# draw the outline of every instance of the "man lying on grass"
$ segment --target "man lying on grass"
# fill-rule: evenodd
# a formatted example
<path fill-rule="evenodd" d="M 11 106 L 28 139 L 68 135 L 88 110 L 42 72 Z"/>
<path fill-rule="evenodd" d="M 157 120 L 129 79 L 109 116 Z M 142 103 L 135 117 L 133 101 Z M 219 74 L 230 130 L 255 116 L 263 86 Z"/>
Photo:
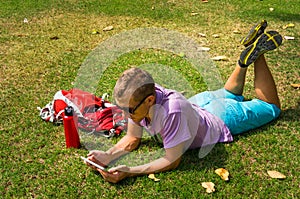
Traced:
<path fill-rule="evenodd" d="M 160 158 L 146 164 L 133 167 L 129 167 L 125 165 L 115 167 L 105 171 L 97 169 L 106 181 L 116 183 L 127 177 L 154 173 L 166 171 L 174 169 L 179 165 L 183 153 L 188 149 L 200 148 L 214 144 L 218 142 L 231 142 L 234 135 L 257 128 L 277 118 L 280 112 L 280 102 L 277 94 L 277 90 L 271 73 L 265 60 L 264 53 L 275 49 L 282 43 L 282 37 L 278 32 L 274 31 L 263 32 L 268 24 L 263 20 L 251 29 L 248 35 L 240 42 L 247 47 L 241 54 L 238 63 L 236 67 L 222 89 L 200 93 L 188 100 L 179 93 L 173 90 L 166 89 L 154 83 L 153 79 L 149 73 L 139 68 L 132 68 L 124 72 L 118 80 L 114 89 L 114 96 L 116 103 L 129 117 L 128 129 L 126 135 L 114 146 L 105 152 L 97 150 L 91 151 L 88 155 L 88 159 L 101 165 L 105 166 L 114 160 L 135 149 L 139 146 L 144 127 L 151 135 L 160 134 L 164 144 L 165 155 Z M 254 62 L 254 85 L 257 98 L 250 101 L 245 101 L 242 95 L 246 76 L 247 67 Z M 95 169 L 97 168 L 87 163 L 86 164 Z"/>

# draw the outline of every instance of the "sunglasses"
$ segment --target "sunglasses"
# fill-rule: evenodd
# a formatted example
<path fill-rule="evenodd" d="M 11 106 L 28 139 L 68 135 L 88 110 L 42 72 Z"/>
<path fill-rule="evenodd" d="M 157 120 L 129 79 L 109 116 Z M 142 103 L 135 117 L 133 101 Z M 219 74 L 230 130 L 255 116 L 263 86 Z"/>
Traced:
<path fill-rule="evenodd" d="M 121 107 L 117 105 L 118 108 L 132 115 L 133 115 L 136 110 L 140 107 L 149 96 L 154 95 L 152 94 L 148 94 L 147 96 L 142 99 L 140 103 L 133 108 L 129 107 Z"/>

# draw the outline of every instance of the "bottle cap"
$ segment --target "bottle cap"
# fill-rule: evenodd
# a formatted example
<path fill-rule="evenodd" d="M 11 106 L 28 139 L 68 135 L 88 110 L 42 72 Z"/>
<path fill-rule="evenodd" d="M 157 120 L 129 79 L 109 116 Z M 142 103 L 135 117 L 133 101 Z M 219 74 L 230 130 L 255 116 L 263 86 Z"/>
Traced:
<path fill-rule="evenodd" d="M 65 109 L 65 116 L 73 116 L 73 111 L 74 113 L 73 107 L 69 106 L 68 105 Z"/>

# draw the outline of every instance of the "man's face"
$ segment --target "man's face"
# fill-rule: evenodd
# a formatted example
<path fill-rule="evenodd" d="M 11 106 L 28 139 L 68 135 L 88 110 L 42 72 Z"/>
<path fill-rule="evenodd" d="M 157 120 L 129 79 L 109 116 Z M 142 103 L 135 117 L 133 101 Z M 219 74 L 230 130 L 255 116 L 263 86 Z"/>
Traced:
<path fill-rule="evenodd" d="M 128 103 L 128 100 L 125 100 L 125 98 L 117 100 L 116 101 L 118 107 L 122 110 L 124 114 L 131 118 L 134 122 L 138 123 L 146 117 L 148 117 L 149 110 L 151 106 L 149 99 L 154 96 L 151 93 L 150 95 L 146 95 L 143 99 L 139 101 L 135 100 L 132 98 L 131 98 Z"/>

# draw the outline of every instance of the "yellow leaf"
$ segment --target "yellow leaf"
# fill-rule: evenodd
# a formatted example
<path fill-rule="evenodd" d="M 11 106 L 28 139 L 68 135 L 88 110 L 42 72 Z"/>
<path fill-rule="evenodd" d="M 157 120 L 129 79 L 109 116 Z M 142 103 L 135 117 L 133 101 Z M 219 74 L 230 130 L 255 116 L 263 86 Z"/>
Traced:
<path fill-rule="evenodd" d="M 98 34 L 100 33 L 96 30 L 94 30 L 93 29 L 92 34 Z"/>
<path fill-rule="evenodd" d="M 292 28 L 296 26 L 292 23 L 290 23 L 288 24 L 284 26 L 283 25 L 283 29 Z"/>
<path fill-rule="evenodd" d="M 215 191 L 215 187 L 214 189 L 215 184 L 211 182 L 202 182 L 201 186 L 202 184 L 202 187 L 206 188 L 206 192 L 209 193 L 211 193 Z"/>
<path fill-rule="evenodd" d="M 177 55 L 181 57 L 185 57 L 185 54 L 182 52 L 181 52 Z"/>
<path fill-rule="evenodd" d="M 285 175 L 277 171 L 271 170 L 273 171 L 268 170 L 270 171 L 267 171 L 268 175 L 272 178 L 280 179 L 284 179 L 287 177 Z"/>
<path fill-rule="evenodd" d="M 300 88 L 300 84 L 292 84 L 290 85 L 294 88 Z"/>
<path fill-rule="evenodd" d="M 220 169 L 216 169 L 215 172 L 215 173 L 220 176 L 222 180 L 227 181 L 229 180 L 229 173 L 226 169 L 222 168 L 218 168 Z"/>
<path fill-rule="evenodd" d="M 155 181 L 155 182 L 160 181 L 160 179 L 156 178 L 154 174 L 149 174 L 148 177 L 149 178 Z"/>

